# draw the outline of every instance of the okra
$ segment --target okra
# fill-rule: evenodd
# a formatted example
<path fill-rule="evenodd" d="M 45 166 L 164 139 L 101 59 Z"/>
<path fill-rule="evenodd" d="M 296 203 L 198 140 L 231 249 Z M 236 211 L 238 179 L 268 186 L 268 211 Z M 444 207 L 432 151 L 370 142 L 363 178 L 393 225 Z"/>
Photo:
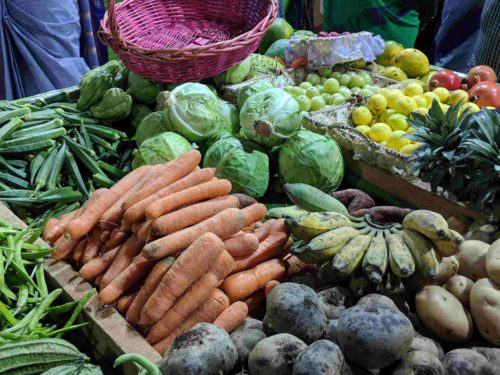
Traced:
<path fill-rule="evenodd" d="M 54 161 L 57 154 L 57 148 L 53 148 L 50 152 L 48 156 L 44 161 L 42 165 L 39 170 L 35 179 L 35 191 L 38 191 L 42 189 L 46 186 L 47 180 Z"/>
<path fill-rule="evenodd" d="M 105 188 L 109 188 L 114 185 L 114 181 L 113 181 L 103 173 L 93 174 L 93 181 L 98 185 L 101 187 Z"/>
<path fill-rule="evenodd" d="M 17 109 L 16 109 L 0 112 L 0 124 L 3 124 L 9 121 L 9 120 L 24 116 L 30 113 L 31 111 L 29 108 L 25 107 Z"/>
<path fill-rule="evenodd" d="M 54 213 L 53 217 L 58 218 L 67 213 L 75 210 L 79 208 L 80 207 L 80 203 L 78 202 L 76 202 L 69 205 L 65 205 L 64 208 L 61 209 Z"/>
<path fill-rule="evenodd" d="M 3 125 L 0 129 L 0 142 L 2 142 L 6 139 L 14 132 L 23 125 L 24 122 L 21 119 L 17 118 L 12 118 L 7 124 Z"/>
<path fill-rule="evenodd" d="M 102 173 L 103 172 L 94 159 L 88 155 L 86 151 L 81 149 L 81 147 L 68 137 L 64 137 L 70 149 L 74 154 L 93 174 Z"/>
<path fill-rule="evenodd" d="M 117 155 L 117 153 L 110 143 L 92 134 L 90 134 L 90 139 L 96 144 L 100 146 L 106 150 L 110 151 L 115 155 Z"/>
<path fill-rule="evenodd" d="M 73 126 L 78 127 L 80 126 L 82 121 L 86 124 L 90 124 L 99 125 L 102 123 L 100 121 L 92 118 L 81 116 L 84 114 L 82 113 L 78 114 L 68 113 L 64 112 L 66 113 L 61 113 L 61 117 L 68 122 L 69 122 L 69 125 L 73 127 Z"/>
<path fill-rule="evenodd" d="M 85 144 L 87 148 L 92 149 L 92 145 L 88 132 L 87 132 L 85 124 L 84 125 L 83 120 L 80 127 L 80 133 L 83 138 Z"/>
<path fill-rule="evenodd" d="M 34 191 L 30 190 L 18 189 L 11 189 L 8 191 L 0 192 L 0 201 L 1 199 L 12 198 L 27 198 L 34 195 Z"/>
<path fill-rule="evenodd" d="M 70 186 L 66 188 L 56 189 L 50 190 L 52 191 L 45 192 L 37 197 L 37 201 L 45 203 L 72 203 L 81 200 L 82 196 L 82 193 L 72 190 Z"/>
<path fill-rule="evenodd" d="M 52 189 L 56 187 L 59 178 L 63 163 L 65 158 L 66 144 L 63 142 L 59 148 L 54 159 L 48 176 L 46 185 L 48 189 Z"/>
<path fill-rule="evenodd" d="M 4 158 L 0 156 L 0 168 L 4 168 L 7 171 L 11 173 L 11 174 L 23 179 L 25 179 L 27 176 L 26 172 L 23 170 L 18 169 L 9 164 Z"/>
<path fill-rule="evenodd" d="M 82 192 L 89 198 L 89 193 L 86 187 L 79 169 L 74 157 L 70 150 L 66 149 L 65 154 L 65 158 L 64 162 L 67 170 L 73 182 L 78 190 Z"/>
<path fill-rule="evenodd" d="M 23 169 L 27 166 L 28 162 L 24 160 L 20 159 L 6 159 L 7 163 L 14 167 Z"/>
<path fill-rule="evenodd" d="M 10 174 L 2 172 L 0 172 L 0 181 L 2 181 L 16 188 L 28 188 L 29 185 L 27 181 L 24 180 Z"/>
<path fill-rule="evenodd" d="M 23 137 L 13 139 L 0 143 L 0 147 L 7 147 L 18 146 L 31 143 L 54 139 L 63 136 L 67 133 L 66 129 L 62 128 L 57 128 L 38 133 L 34 133 L 31 135 L 26 135 Z"/>
<path fill-rule="evenodd" d="M 122 170 L 111 165 L 103 161 L 98 161 L 98 165 L 105 171 L 109 173 L 115 180 L 118 180 L 122 178 L 125 174 Z"/>
<path fill-rule="evenodd" d="M 63 110 L 67 113 L 67 112 L 72 113 L 81 113 L 81 111 L 76 108 L 76 104 L 74 103 L 70 103 L 54 102 L 44 107 L 47 108 L 59 108 Z"/>
<path fill-rule="evenodd" d="M 26 143 L 22 145 L 7 147 L 0 147 L 0 154 L 23 154 L 31 152 L 34 152 L 47 149 L 55 146 L 56 142 L 52 139 L 48 139 L 50 140 L 45 140 L 37 142 L 31 143 Z"/>
<path fill-rule="evenodd" d="M 23 116 L 22 119 L 25 121 L 47 120 L 51 120 L 55 118 L 62 118 L 61 114 L 65 112 L 59 109 L 46 109 L 37 112 L 29 113 Z"/>
<path fill-rule="evenodd" d="M 30 175 L 30 184 L 33 185 L 34 183 L 35 178 L 39 170 L 42 165 L 48 154 L 46 151 L 44 151 L 39 153 L 31 160 L 29 169 Z"/>
<path fill-rule="evenodd" d="M 37 134 L 50 130 L 61 128 L 63 127 L 63 121 L 60 119 L 54 119 L 50 121 L 42 123 L 42 124 L 27 128 L 22 127 L 11 135 L 11 138 L 20 138 Z"/>
<path fill-rule="evenodd" d="M 91 134 L 93 134 L 100 137 L 109 139 L 114 140 L 118 140 L 122 138 L 126 138 L 127 136 L 125 133 L 115 129 L 109 127 L 97 125 L 91 125 L 87 124 L 87 131 Z"/>

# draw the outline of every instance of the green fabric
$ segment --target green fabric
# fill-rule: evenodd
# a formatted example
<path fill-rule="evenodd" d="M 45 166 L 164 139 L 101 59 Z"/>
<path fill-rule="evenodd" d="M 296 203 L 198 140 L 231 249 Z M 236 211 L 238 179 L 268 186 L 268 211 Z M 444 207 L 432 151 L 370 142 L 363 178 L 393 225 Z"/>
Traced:
<path fill-rule="evenodd" d="M 413 47 L 419 30 L 419 12 L 420 6 L 418 0 L 405 0 L 407 1 L 396 0 L 324 0 L 323 28 L 325 31 L 352 32 L 369 31 L 376 35 L 381 35 L 384 40 L 394 40 L 403 44 L 405 48 L 409 48 Z"/>

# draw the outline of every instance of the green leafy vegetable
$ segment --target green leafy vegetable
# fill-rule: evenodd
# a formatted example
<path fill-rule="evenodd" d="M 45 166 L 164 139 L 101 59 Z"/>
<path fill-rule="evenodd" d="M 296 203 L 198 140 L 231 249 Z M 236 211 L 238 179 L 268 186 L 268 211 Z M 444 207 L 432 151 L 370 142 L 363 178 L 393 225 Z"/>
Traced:
<path fill-rule="evenodd" d="M 179 134 L 171 132 L 164 132 L 146 140 L 141 144 L 132 163 L 134 169 L 146 164 L 158 164 L 167 162 L 175 159 L 193 148 L 188 141 Z"/>

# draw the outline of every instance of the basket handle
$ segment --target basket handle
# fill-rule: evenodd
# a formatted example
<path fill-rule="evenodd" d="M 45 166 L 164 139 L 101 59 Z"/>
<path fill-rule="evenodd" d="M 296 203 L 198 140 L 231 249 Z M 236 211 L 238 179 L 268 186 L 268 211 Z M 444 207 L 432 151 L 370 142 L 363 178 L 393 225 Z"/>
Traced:
<path fill-rule="evenodd" d="M 111 39 L 113 46 L 117 46 L 120 44 L 121 40 L 119 33 L 119 29 L 116 22 L 115 5 L 115 0 L 109 0 L 108 5 L 108 16 Z"/>

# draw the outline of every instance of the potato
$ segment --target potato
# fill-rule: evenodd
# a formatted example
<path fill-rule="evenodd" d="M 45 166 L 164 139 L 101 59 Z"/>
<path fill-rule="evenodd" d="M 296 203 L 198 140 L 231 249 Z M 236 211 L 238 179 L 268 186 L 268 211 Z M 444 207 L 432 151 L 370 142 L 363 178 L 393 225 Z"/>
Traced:
<path fill-rule="evenodd" d="M 491 244 L 487 253 L 485 262 L 486 266 L 487 276 L 496 283 L 500 285 L 500 239 Z"/>
<path fill-rule="evenodd" d="M 237 350 L 238 354 L 238 358 L 239 362 L 243 364 L 247 362 L 250 353 L 257 343 L 267 337 L 265 333 L 261 330 L 252 328 L 247 328 L 243 329 L 238 329 L 232 332 L 230 336 Z"/>
<path fill-rule="evenodd" d="M 480 333 L 487 341 L 497 346 L 500 346 L 500 286 L 491 281 L 490 279 L 485 278 L 477 281 L 472 287 L 470 295 L 470 307 L 472 315 Z"/>
<path fill-rule="evenodd" d="M 228 333 L 224 330 L 212 324 L 206 323 L 198 323 L 189 331 L 177 337 L 172 344 L 160 363 L 162 373 L 172 375 L 196 374 L 205 375 L 217 375 L 221 372 L 226 373 L 232 370 L 236 364 L 238 359 L 238 353 Z"/>
<path fill-rule="evenodd" d="M 263 331 L 263 322 L 257 319 L 251 318 L 252 317 L 248 317 L 232 332 L 234 332 L 240 329 L 257 329 Z"/>
<path fill-rule="evenodd" d="M 394 309 L 399 309 L 396 305 L 393 301 L 393 300 L 386 296 L 379 294 L 373 293 L 365 296 L 358 300 L 357 305 L 370 304 L 380 305 L 383 306 Z"/>
<path fill-rule="evenodd" d="M 456 349 L 446 353 L 446 354 L 443 360 L 443 364 L 449 375 L 493 375 L 494 371 L 493 367 L 484 356 L 473 350 L 467 349 Z"/>
<path fill-rule="evenodd" d="M 448 280 L 444 285 L 445 289 L 455 296 L 460 302 L 466 306 L 470 305 L 469 304 L 470 291 L 474 282 L 468 278 L 464 276 L 460 275 L 455 275 Z"/>
<path fill-rule="evenodd" d="M 416 332 L 411 344 L 410 351 L 420 351 L 427 352 L 438 358 L 441 361 L 444 356 L 444 352 L 440 345 L 435 341 L 430 338 L 421 335 Z"/>
<path fill-rule="evenodd" d="M 479 353 L 486 357 L 490 363 L 494 368 L 496 374 L 500 373 L 500 348 L 484 347 L 472 347 L 471 349 L 478 352 Z"/>
<path fill-rule="evenodd" d="M 445 370 L 443 365 L 437 357 L 425 351 L 410 351 L 404 355 L 392 371 L 392 375 L 420 374 L 431 375 L 445 375 Z"/>
<path fill-rule="evenodd" d="M 314 290 L 304 285 L 292 283 L 282 283 L 274 288 L 267 297 L 266 306 L 266 314 L 264 318 L 264 325 L 269 327 L 271 331 L 278 333 L 291 333 L 307 343 L 311 343 L 317 340 L 324 334 L 327 322 L 327 319 L 324 311 L 320 299 Z"/>
<path fill-rule="evenodd" d="M 486 255 L 489 249 L 489 245 L 485 242 L 474 240 L 466 240 L 460 245 L 458 254 L 456 255 L 459 262 L 459 267 L 458 274 L 467 277 L 473 281 L 477 281 L 479 279 L 487 277 L 486 267 L 485 263 L 486 259 Z"/>
<path fill-rule="evenodd" d="M 303 341 L 292 335 L 287 333 L 282 333 L 264 339 L 258 342 L 250 353 L 248 361 L 248 367 L 252 375 L 288 375 L 292 373 L 294 361 L 298 354 L 302 352 L 307 346 Z"/>
<path fill-rule="evenodd" d="M 423 288 L 416 294 L 415 298 L 416 310 L 419 317 L 425 326 L 442 339 L 449 342 L 458 343 L 469 341 L 473 333 L 473 325 L 471 317 L 469 313 L 460 302 L 458 299 L 445 289 L 439 286 L 430 285 Z"/>
<path fill-rule="evenodd" d="M 338 343 L 337 333 L 338 319 L 330 319 L 332 320 L 328 320 L 325 332 L 325 338 L 333 342 Z"/>
<path fill-rule="evenodd" d="M 354 297 L 352 293 L 348 289 L 341 287 L 332 287 L 318 292 L 318 296 L 320 297 L 325 314 L 328 319 L 338 319 L 343 311 L 348 308 L 354 305 Z"/>
<path fill-rule="evenodd" d="M 457 273 L 459 268 L 459 263 L 457 258 L 454 254 L 454 256 L 446 257 L 441 258 L 440 265 L 440 269 L 438 274 L 436 277 L 435 281 L 440 284 L 444 284 L 446 281 Z"/>
<path fill-rule="evenodd" d="M 333 342 L 326 340 L 320 340 L 313 343 L 300 353 L 295 360 L 293 370 L 293 375 L 324 375 L 337 374 L 341 372 L 344 364 L 344 357 L 339 347 Z"/>

